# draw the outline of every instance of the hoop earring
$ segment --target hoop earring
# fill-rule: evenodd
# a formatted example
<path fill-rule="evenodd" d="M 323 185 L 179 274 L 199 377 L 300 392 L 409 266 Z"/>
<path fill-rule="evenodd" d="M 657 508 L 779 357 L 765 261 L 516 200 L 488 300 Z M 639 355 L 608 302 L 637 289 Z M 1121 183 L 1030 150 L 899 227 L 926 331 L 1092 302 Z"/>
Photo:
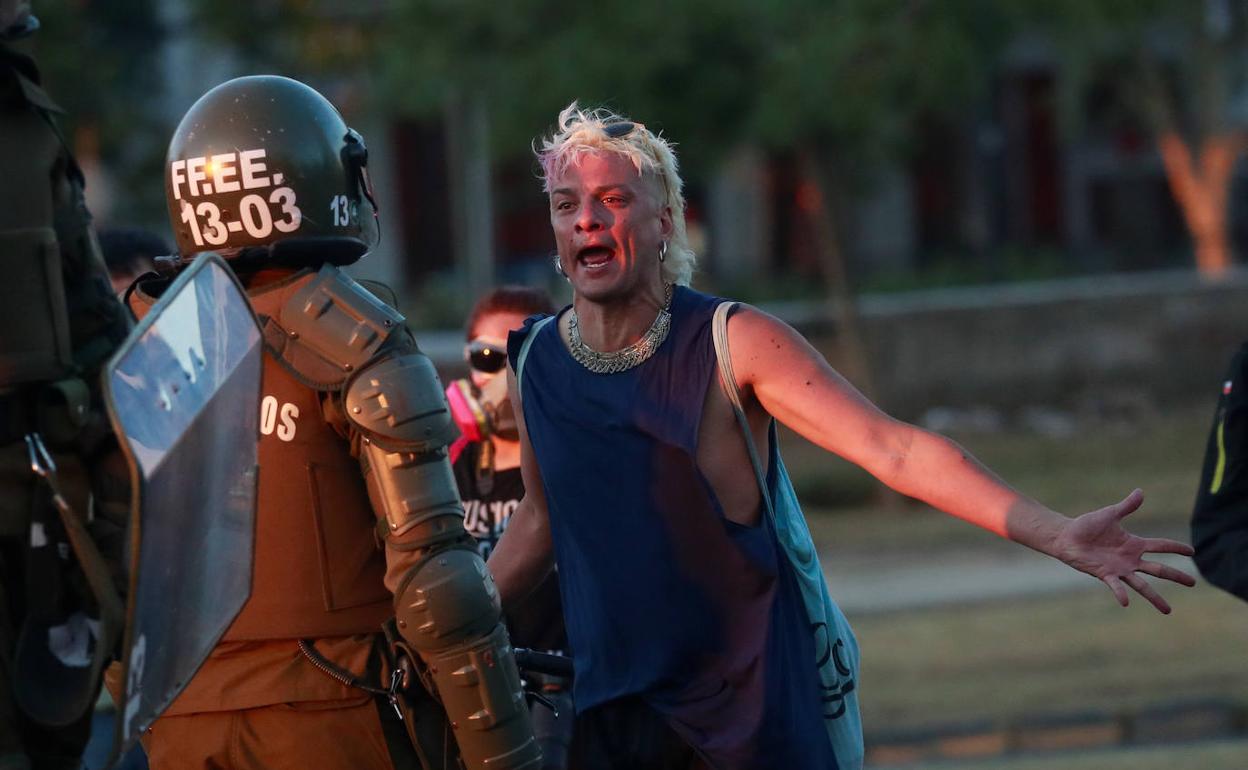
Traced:
<path fill-rule="evenodd" d="M 567 274 L 562 267 L 560 259 L 557 253 L 554 258 L 553 263 L 554 268 L 558 274 L 566 280 L 570 280 Z"/>
<path fill-rule="evenodd" d="M 659 260 L 661 263 L 665 261 L 666 254 L 668 249 L 668 243 L 665 241 L 663 241 L 659 252 Z"/>

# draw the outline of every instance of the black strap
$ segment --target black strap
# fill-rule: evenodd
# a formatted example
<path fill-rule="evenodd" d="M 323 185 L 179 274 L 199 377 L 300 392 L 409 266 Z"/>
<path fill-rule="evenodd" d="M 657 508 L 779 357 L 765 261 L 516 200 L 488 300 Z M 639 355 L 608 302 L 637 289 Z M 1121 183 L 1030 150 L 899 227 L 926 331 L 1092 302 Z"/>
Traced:
<path fill-rule="evenodd" d="M 388 698 L 392 695 L 390 691 L 367 684 L 362 678 L 327 659 L 316 649 L 314 641 L 310 639 L 300 639 L 298 643 L 299 649 L 317 669 L 345 685 Z"/>

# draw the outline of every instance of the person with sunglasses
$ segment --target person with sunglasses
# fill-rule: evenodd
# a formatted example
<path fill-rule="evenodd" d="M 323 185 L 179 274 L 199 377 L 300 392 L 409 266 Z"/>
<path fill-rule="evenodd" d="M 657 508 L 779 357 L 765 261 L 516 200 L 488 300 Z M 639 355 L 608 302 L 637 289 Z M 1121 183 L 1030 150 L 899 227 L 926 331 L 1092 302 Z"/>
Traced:
<path fill-rule="evenodd" d="M 1191 585 L 1194 580 L 1182 571 L 1142 558 L 1148 552 L 1192 553 L 1179 541 L 1131 536 L 1120 524 L 1143 501 L 1138 489 L 1122 501 L 1076 518 L 1065 517 L 1010 488 L 950 440 L 887 416 L 856 391 L 792 327 L 752 307 L 740 305 L 721 331 L 715 319 L 733 306 L 689 288 L 695 262 L 686 237 L 682 185 L 672 144 L 643 125 L 605 110 L 584 110 L 574 102 L 561 112 L 553 133 L 535 142 L 559 256 L 555 267 L 573 287 L 572 306 L 510 334 L 508 352 L 526 493 L 489 561 L 506 612 L 556 565 L 574 662 L 577 727 L 570 765 L 578 770 L 852 768 L 862 763 L 861 747 L 832 745 L 841 712 L 821 689 L 812 620 L 799 566 L 783 546 L 771 510 L 785 501 L 771 493 L 782 470 L 774 443 L 776 419 L 823 448 L 857 463 L 900 492 L 1062 561 L 1105 582 L 1124 606 L 1129 586 L 1165 613 L 1171 608 L 1140 573 Z M 638 752 L 637 735 L 660 736 L 645 753 Z"/>
<path fill-rule="evenodd" d="M 553 314 L 555 307 L 544 290 L 522 286 L 502 286 L 489 291 L 475 303 L 468 316 L 464 357 L 470 371 L 468 379 L 453 381 L 446 391 L 462 435 L 450 449 L 456 478 L 465 507 L 465 529 L 476 538 L 482 558 L 487 558 L 504 530 L 508 518 L 523 495 L 523 482 L 520 473 L 520 445 L 514 417 L 506 389 L 506 338 L 510 331 L 521 327 L 528 316 Z"/>
<path fill-rule="evenodd" d="M 509 285 L 495 288 L 478 299 L 468 315 L 464 355 L 470 369 L 469 378 L 451 382 L 446 393 L 462 435 L 451 447 L 452 467 L 465 510 L 464 527 L 475 538 L 482 558 L 488 558 L 525 491 L 520 469 L 519 437 L 506 386 L 506 338 L 510 331 L 521 327 L 528 316 L 553 314 L 555 307 L 545 291 L 532 287 Z M 509 609 L 508 624 L 514 646 L 562 654 L 567 648 L 557 580 L 553 573 L 523 603 Z M 531 706 L 534 732 L 542 748 L 544 770 L 562 770 L 566 765 L 567 746 L 571 738 L 573 712 L 569 684 L 557 677 L 529 674 L 527 684 L 551 703 Z"/>

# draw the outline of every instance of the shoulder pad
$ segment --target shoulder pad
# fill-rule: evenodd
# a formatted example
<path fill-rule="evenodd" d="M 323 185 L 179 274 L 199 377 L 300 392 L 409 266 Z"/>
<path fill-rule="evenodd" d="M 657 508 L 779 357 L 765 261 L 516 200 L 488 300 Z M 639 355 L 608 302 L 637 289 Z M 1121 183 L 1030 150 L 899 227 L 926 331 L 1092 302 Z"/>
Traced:
<path fill-rule="evenodd" d="M 426 452 L 449 445 L 459 434 L 434 366 L 427 356 L 417 351 L 409 351 L 371 364 L 354 378 L 346 388 L 345 403 L 348 418 L 378 445 L 391 451 Z"/>
<path fill-rule="evenodd" d="M 327 264 L 310 280 L 294 292 L 281 308 L 276 319 L 279 334 L 266 333 L 266 341 L 285 365 L 307 384 L 319 390 L 337 390 L 356 371 L 377 355 L 383 345 L 405 320 L 401 314 L 378 299 L 336 267 Z"/>

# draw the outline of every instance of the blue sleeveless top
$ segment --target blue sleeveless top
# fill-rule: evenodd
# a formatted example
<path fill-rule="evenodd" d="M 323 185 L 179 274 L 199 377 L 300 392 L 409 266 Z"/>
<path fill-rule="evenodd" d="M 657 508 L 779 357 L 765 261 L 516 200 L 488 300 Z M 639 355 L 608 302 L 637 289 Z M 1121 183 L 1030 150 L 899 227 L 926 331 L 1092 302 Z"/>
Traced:
<path fill-rule="evenodd" d="M 610 375 L 594 374 L 572 359 L 553 321 L 536 333 L 525 362 L 522 398 L 525 422 L 544 486 L 569 640 L 575 663 L 574 697 L 578 712 L 620 697 L 637 695 L 666 717 L 674 729 L 718 769 L 836 768 L 823 720 L 812 638 L 799 591 L 766 516 L 756 528 L 727 520 L 714 492 L 696 464 L 698 431 L 706 394 L 718 371 L 710 324 L 718 299 L 678 286 L 672 297 L 670 334 L 652 358 L 628 371 Z M 511 364 L 536 321 L 531 319 L 508 339 Z"/>

